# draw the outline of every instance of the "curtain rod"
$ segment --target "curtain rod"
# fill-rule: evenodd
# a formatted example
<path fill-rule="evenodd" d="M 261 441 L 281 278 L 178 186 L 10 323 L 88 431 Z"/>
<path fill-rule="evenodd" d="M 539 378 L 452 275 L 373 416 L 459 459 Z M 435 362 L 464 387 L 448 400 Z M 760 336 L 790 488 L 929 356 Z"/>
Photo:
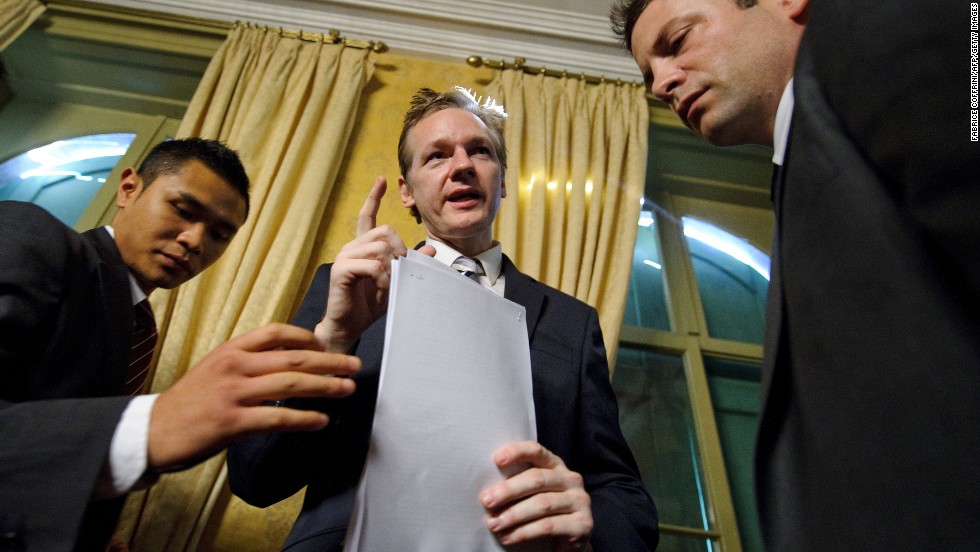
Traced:
<path fill-rule="evenodd" d="M 298 30 L 287 30 L 249 23 L 237 22 L 233 23 L 209 18 L 168 13 L 136 8 L 106 4 L 84 0 L 48 0 L 43 2 L 49 10 L 73 13 L 86 13 L 98 15 L 112 14 L 121 19 L 147 19 L 171 25 L 176 28 L 185 28 L 192 27 L 225 35 L 237 25 L 249 26 L 279 33 L 281 36 L 308 41 L 335 44 L 339 43 L 351 48 L 370 49 L 377 53 L 384 53 L 388 48 L 384 42 L 341 37 L 339 30 L 330 29 L 326 35 Z"/>
<path fill-rule="evenodd" d="M 358 39 L 352 39 L 341 36 L 339 31 L 335 29 L 330 29 L 327 34 L 306 32 L 301 30 L 292 30 L 239 21 L 235 23 L 234 27 L 241 27 L 259 29 L 269 32 L 274 32 L 285 38 L 294 38 L 302 41 L 323 43 L 330 44 L 341 44 L 347 47 L 359 49 L 369 49 L 377 53 L 382 53 L 387 51 L 388 47 L 384 42 Z"/>
<path fill-rule="evenodd" d="M 564 77 L 574 79 L 579 79 L 591 84 L 598 84 L 611 83 L 636 87 L 642 84 L 635 81 L 625 81 L 619 78 L 613 79 L 602 76 L 596 76 L 578 73 L 573 73 L 566 70 L 557 70 L 544 67 L 531 66 L 525 64 L 526 59 L 522 57 L 515 57 L 514 63 L 509 63 L 503 60 L 486 60 L 479 56 L 474 55 L 467 58 L 466 61 L 471 67 L 479 67 L 484 66 L 495 69 L 508 69 L 521 70 L 526 73 L 531 74 L 541 74 L 552 77 Z"/>
<path fill-rule="evenodd" d="M 474 55 L 467 58 L 466 62 L 471 66 L 477 68 L 484 66 L 495 69 L 510 69 L 521 70 L 529 74 L 541 74 L 552 77 L 563 77 L 583 80 L 588 83 L 593 84 L 613 83 L 621 85 L 629 84 L 633 88 L 644 85 L 638 81 L 625 81 L 621 79 L 611 79 L 606 77 L 575 73 L 571 73 L 566 70 L 557 70 L 544 67 L 529 66 L 525 64 L 525 58 L 517 56 L 512 64 L 502 60 L 485 60 L 479 56 Z M 663 104 L 652 95 L 650 91 L 646 89 L 645 96 L 650 104 Z"/>

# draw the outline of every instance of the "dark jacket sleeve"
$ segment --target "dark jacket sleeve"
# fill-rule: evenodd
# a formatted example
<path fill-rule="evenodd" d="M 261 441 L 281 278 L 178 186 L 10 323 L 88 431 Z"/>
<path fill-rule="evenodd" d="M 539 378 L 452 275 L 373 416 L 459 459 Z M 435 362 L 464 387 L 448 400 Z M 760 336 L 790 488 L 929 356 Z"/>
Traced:
<path fill-rule="evenodd" d="M 586 488 L 591 497 L 594 526 L 591 543 L 595 552 L 608 552 L 654 550 L 659 540 L 657 511 L 652 500 L 640 480 L 638 467 L 620 429 L 617 402 L 610 383 L 607 359 L 596 311 L 590 308 L 583 351 L 581 391 L 581 401 L 579 411 L 579 449 L 575 455 L 575 463 L 582 471 Z"/>
<path fill-rule="evenodd" d="M 100 367 L 80 354 L 74 363 L 48 361 L 55 351 L 78 351 L 63 335 L 70 320 L 66 319 L 67 284 L 86 269 L 74 263 L 83 244 L 78 235 L 33 205 L 0 201 L 0 220 L 4 220 L 4 231 L 0 233 L 0 537 L 0 548 L 10 543 L 15 549 L 53 551 L 73 549 L 97 478 L 106 458 L 113 432 L 130 397 L 94 397 L 74 392 L 87 387 L 86 381 L 101 379 Z"/>

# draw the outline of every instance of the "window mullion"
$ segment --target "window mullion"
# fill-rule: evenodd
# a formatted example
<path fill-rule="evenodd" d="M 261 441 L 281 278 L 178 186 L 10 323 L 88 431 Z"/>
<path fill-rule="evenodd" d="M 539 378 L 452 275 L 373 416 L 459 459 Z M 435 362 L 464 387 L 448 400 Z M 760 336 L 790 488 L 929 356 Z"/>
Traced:
<path fill-rule="evenodd" d="M 692 345 L 686 352 L 683 357 L 694 422 L 696 436 L 700 452 L 708 502 L 708 512 L 713 524 L 714 529 L 723 536 L 717 542 L 723 552 L 742 552 L 735 511 L 719 436 L 704 363 L 697 339 L 692 339 Z"/>
<path fill-rule="evenodd" d="M 706 323 L 691 261 L 680 218 L 673 210 L 670 194 L 664 192 L 660 204 L 666 211 L 657 211 L 657 227 L 664 259 L 665 277 L 672 327 L 680 336 L 696 336 L 682 341 L 686 344 L 683 356 L 698 448 L 700 452 L 708 503 L 707 510 L 714 529 L 722 535 L 714 544 L 724 552 L 742 552 L 736 518 L 701 349 L 701 339 L 707 338 Z"/>
<path fill-rule="evenodd" d="M 659 239 L 664 262 L 664 275 L 668 306 L 672 329 L 683 335 L 708 335 L 704 330 L 706 326 L 702 313 L 702 308 L 687 247 L 684 239 L 683 228 L 680 218 L 672 214 L 669 194 L 663 193 L 658 202 L 666 211 L 658 210 L 656 214 Z"/>

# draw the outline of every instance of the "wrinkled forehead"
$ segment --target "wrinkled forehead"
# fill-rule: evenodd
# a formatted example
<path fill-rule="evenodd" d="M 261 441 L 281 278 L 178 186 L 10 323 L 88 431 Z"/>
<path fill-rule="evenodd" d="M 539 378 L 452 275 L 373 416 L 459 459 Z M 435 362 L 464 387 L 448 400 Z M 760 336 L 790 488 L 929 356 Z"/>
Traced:
<path fill-rule="evenodd" d="M 664 29 L 665 14 L 659 12 L 663 10 L 656 10 L 654 4 L 658 0 L 653 0 L 644 9 L 637 18 L 631 31 L 630 52 L 633 58 L 644 77 L 645 85 L 649 87 L 652 80 L 650 68 L 651 58 L 655 52 L 655 44 L 659 41 Z"/>
<path fill-rule="evenodd" d="M 481 119 L 469 111 L 461 108 L 452 107 L 433 112 L 422 119 L 409 131 L 406 141 L 413 155 L 418 153 L 420 149 L 430 146 L 472 142 L 484 140 L 488 143 L 492 143 L 491 131 Z"/>
<path fill-rule="evenodd" d="M 638 17 L 632 30 L 631 53 L 642 73 L 647 87 L 651 85 L 653 78 L 651 63 L 656 59 L 674 55 L 674 39 L 682 30 L 707 19 L 709 14 L 717 11 L 717 6 L 711 5 L 720 2 L 730 3 L 731 7 L 735 6 L 735 0 L 652 0 Z"/>
<path fill-rule="evenodd" d="M 634 40 L 634 36 L 640 17 L 646 12 L 650 5 L 655 0 L 634 0 L 628 8 L 628 12 L 625 16 L 624 26 L 625 38 L 628 40 L 627 45 L 630 50 L 632 50 L 632 45 Z"/>
<path fill-rule="evenodd" d="M 631 31 L 631 38 L 634 44 L 638 39 L 660 31 L 666 26 L 669 21 L 689 12 L 702 10 L 713 0 L 650 0 L 638 15 Z M 722 0 L 732 2 L 735 0 Z"/>

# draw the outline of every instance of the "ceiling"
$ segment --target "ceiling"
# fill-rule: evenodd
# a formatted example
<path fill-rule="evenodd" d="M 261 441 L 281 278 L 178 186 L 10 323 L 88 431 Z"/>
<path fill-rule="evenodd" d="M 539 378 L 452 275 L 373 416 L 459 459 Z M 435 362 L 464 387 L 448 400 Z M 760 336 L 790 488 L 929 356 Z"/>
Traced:
<path fill-rule="evenodd" d="M 518 57 L 525 58 L 527 65 L 628 81 L 640 81 L 638 71 L 609 28 L 608 11 L 611 0 L 392 0 L 101 0 L 101 3 L 232 22 L 238 20 L 322 34 L 336 28 L 345 37 L 382 41 L 394 52 L 459 60 L 475 55 L 488 60 L 512 62 Z"/>

